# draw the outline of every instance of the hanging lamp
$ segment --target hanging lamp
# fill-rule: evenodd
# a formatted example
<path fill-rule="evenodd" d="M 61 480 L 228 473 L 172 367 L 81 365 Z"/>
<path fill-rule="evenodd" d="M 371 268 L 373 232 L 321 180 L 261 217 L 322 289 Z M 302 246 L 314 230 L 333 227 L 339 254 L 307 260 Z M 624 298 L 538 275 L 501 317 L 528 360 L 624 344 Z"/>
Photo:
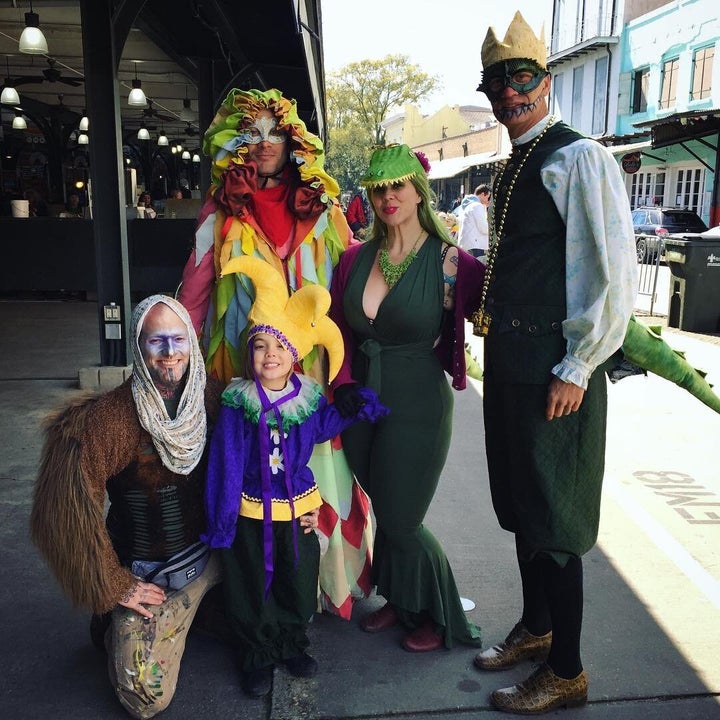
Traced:
<path fill-rule="evenodd" d="M 15 116 L 12 122 L 12 128 L 18 130 L 23 130 L 27 129 L 27 124 L 21 110 L 15 109 Z"/>
<path fill-rule="evenodd" d="M 7 55 L 6 58 L 7 76 L 5 80 L 4 85 L 0 99 L 0 103 L 6 105 L 19 105 L 20 101 L 19 94 L 12 84 L 11 77 L 10 79 L 9 62 Z"/>
<path fill-rule="evenodd" d="M 200 163 L 201 161 L 200 155 L 198 153 L 194 153 L 192 157 L 192 162 L 195 163 Z"/>
<path fill-rule="evenodd" d="M 191 160 L 191 155 L 189 151 L 185 150 L 184 149 L 181 156 L 182 160 L 187 161 Z"/>
<path fill-rule="evenodd" d="M 183 121 L 189 122 L 194 120 L 194 114 L 191 105 L 191 101 L 188 96 L 187 91 L 187 85 L 185 85 L 185 97 L 183 100 L 183 107 L 179 115 L 179 119 Z"/>
<path fill-rule="evenodd" d="M 137 134 L 138 141 L 139 140 L 149 140 L 150 136 L 149 132 L 146 127 L 142 126 L 139 130 Z"/>
<path fill-rule="evenodd" d="M 142 89 L 141 82 L 137 75 L 137 62 L 135 62 L 135 77 L 132 81 L 132 89 L 129 94 L 128 99 L 128 105 L 132 107 L 147 107 L 147 97 Z"/>
<path fill-rule="evenodd" d="M 83 132 L 78 135 L 77 141 L 78 145 L 88 145 L 89 143 L 89 138 L 87 134 Z"/>
<path fill-rule="evenodd" d="M 39 15 L 33 11 L 32 0 L 30 0 L 30 11 L 25 14 L 25 22 L 26 26 L 21 35 L 19 41 L 19 52 L 31 55 L 43 55 L 48 53 L 48 47 L 46 38 L 39 28 Z"/>
<path fill-rule="evenodd" d="M 79 122 L 78 129 L 82 133 L 86 133 L 89 129 L 89 119 L 87 116 L 85 109 L 83 109 L 81 119 Z"/>
<path fill-rule="evenodd" d="M 164 127 L 161 126 L 161 131 L 157 141 L 158 146 L 161 146 L 166 147 L 169 145 L 169 141 L 165 133 L 164 132 Z"/>

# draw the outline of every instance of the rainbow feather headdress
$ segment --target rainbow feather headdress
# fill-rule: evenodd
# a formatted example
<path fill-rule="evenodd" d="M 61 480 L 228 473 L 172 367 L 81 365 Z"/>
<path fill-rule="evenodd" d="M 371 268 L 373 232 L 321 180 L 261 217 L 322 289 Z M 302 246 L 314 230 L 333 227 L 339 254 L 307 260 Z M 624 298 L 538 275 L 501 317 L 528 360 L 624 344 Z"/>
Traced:
<path fill-rule="evenodd" d="M 322 140 L 309 131 L 298 115 L 295 100 L 284 97 L 279 89 L 261 91 L 256 89 L 246 90 L 232 89 L 220 107 L 203 138 L 203 151 L 212 161 L 211 172 L 212 194 L 221 186 L 223 173 L 233 165 L 244 165 L 247 148 L 244 132 L 252 123 L 259 112 L 265 109 L 270 110 L 278 120 L 278 128 L 288 133 L 291 159 L 297 166 L 302 184 L 318 192 L 321 200 L 329 207 L 340 192 L 338 183 L 324 171 L 324 152 Z"/>

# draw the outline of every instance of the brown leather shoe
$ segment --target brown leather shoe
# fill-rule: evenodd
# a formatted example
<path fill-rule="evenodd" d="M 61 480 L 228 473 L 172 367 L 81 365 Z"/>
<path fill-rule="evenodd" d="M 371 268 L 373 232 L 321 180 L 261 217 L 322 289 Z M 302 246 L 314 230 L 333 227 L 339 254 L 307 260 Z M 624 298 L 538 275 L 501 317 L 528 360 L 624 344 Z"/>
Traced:
<path fill-rule="evenodd" d="M 478 668 L 484 670 L 504 670 L 512 667 L 521 661 L 534 658 L 544 660 L 549 652 L 552 639 L 552 632 L 539 636 L 532 635 L 521 622 L 518 622 L 503 642 L 476 655 L 474 659 L 474 665 Z"/>
<path fill-rule="evenodd" d="M 587 703 L 588 681 L 587 675 L 584 670 L 576 677 L 572 679 L 564 679 L 556 676 L 548 665 L 544 663 L 531 675 L 525 681 L 513 686 L 497 690 L 492 693 L 490 699 L 495 708 L 504 712 L 519 714 L 541 714 L 560 707 L 573 707 Z"/>
<path fill-rule="evenodd" d="M 386 603 L 383 607 L 365 616 L 359 623 L 361 629 L 366 632 L 371 633 L 379 632 L 390 628 L 398 624 L 399 619 L 394 608 L 390 603 Z"/>
<path fill-rule="evenodd" d="M 436 630 L 433 623 L 429 622 L 424 624 L 407 634 L 402 644 L 403 648 L 410 652 L 428 652 L 438 649 L 443 646 L 444 642 L 442 635 Z"/>

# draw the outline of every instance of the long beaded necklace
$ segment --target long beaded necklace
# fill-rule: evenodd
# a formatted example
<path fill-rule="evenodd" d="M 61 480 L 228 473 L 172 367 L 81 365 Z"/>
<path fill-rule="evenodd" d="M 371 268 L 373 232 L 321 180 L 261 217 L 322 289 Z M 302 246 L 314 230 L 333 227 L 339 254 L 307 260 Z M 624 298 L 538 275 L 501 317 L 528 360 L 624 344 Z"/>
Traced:
<path fill-rule="evenodd" d="M 416 249 L 419 242 L 425 233 L 423 228 L 420 234 L 406 257 L 400 263 L 395 264 L 390 260 L 388 250 L 388 242 L 386 237 L 384 246 L 379 253 L 378 264 L 382 274 L 389 288 L 393 287 L 406 271 L 417 255 Z"/>
<path fill-rule="evenodd" d="M 495 202 L 491 204 L 489 215 L 489 225 L 491 232 L 491 238 L 484 278 L 479 309 L 473 314 L 471 320 L 473 324 L 473 334 L 477 336 L 484 336 L 488 335 L 491 317 L 485 310 L 486 299 L 493 273 L 494 265 L 503 231 L 512 192 L 522 169 L 527 159 L 554 122 L 554 116 L 550 116 L 546 125 L 530 145 L 526 153 L 522 156 L 508 185 L 503 204 L 499 224 L 495 227 Z M 509 164 L 503 170 L 497 182 L 497 188 L 502 187 L 505 174 Z"/>

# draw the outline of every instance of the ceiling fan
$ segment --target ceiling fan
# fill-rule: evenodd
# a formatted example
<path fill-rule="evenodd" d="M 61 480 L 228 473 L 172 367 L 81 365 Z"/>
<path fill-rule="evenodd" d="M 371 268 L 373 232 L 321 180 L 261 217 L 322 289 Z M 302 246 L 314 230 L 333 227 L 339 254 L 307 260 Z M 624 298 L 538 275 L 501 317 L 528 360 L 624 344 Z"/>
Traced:
<path fill-rule="evenodd" d="M 22 76 L 9 80 L 15 86 L 26 84 L 37 84 L 45 82 L 56 83 L 62 83 L 74 87 L 79 87 L 84 81 L 84 77 L 68 78 L 63 77 L 61 71 L 56 68 L 56 61 L 52 58 L 47 58 L 48 68 L 42 70 L 42 76 Z"/>
<path fill-rule="evenodd" d="M 154 118 L 158 120 L 168 122 L 172 122 L 177 120 L 177 118 L 166 115 L 163 114 L 154 109 L 152 100 L 148 98 L 147 103 L 148 103 L 148 107 L 142 110 L 142 118 Z"/>

